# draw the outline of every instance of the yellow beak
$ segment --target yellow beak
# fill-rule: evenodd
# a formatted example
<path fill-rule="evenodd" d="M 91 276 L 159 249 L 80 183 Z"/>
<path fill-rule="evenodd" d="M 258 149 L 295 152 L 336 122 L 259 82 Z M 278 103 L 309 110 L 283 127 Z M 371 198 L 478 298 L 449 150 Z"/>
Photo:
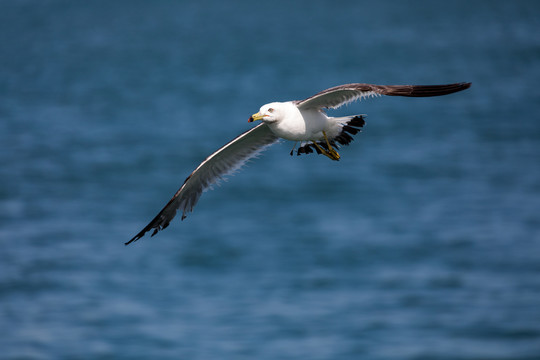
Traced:
<path fill-rule="evenodd" d="M 258 113 L 253 114 L 248 120 L 248 122 L 251 122 L 261 120 L 264 118 L 264 115 L 261 115 L 259 111 Z"/>

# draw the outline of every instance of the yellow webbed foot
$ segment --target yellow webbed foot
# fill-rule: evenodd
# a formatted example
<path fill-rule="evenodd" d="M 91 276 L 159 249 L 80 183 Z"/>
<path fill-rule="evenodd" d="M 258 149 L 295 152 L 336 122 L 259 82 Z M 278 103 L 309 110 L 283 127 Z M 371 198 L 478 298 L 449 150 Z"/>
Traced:
<path fill-rule="evenodd" d="M 320 152 L 321 153 L 326 156 L 332 160 L 337 161 L 340 159 L 340 156 L 338 152 L 330 146 L 328 151 L 322 147 L 314 141 L 313 143 Z"/>

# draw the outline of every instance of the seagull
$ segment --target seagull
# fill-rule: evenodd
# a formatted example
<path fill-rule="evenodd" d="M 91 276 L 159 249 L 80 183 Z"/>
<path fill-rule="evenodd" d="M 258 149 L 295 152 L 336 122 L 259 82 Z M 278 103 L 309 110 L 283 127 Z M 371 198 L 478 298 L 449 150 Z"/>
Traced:
<path fill-rule="evenodd" d="M 259 111 L 249 118 L 248 122 L 262 121 L 261 123 L 241 134 L 210 155 L 188 176 L 180 188 L 151 222 L 125 244 L 127 245 L 141 238 L 149 231 L 153 230 L 151 236 L 166 228 L 179 210 L 182 212 L 181 219 L 185 220 L 187 213 L 192 212 L 202 193 L 213 185 L 219 182 L 223 177 L 236 171 L 250 159 L 255 157 L 268 147 L 282 139 L 294 141 L 295 145 L 289 155 L 294 154 L 297 142 L 301 144 L 296 151 L 297 155 L 313 153 L 321 154 L 334 161 L 338 161 L 340 156 L 336 149 L 341 145 L 348 145 L 365 124 L 364 115 L 358 115 L 339 117 L 329 117 L 324 109 L 335 109 L 357 100 L 384 95 L 391 96 L 422 97 L 441 96 L 464 90 L 470 87 L 471 83 L 464 82 L 443 85 L 379 85 L 355 83 L 336 86 L 322 91 L 303 100 L 269 103 L 262 106 Z"/>

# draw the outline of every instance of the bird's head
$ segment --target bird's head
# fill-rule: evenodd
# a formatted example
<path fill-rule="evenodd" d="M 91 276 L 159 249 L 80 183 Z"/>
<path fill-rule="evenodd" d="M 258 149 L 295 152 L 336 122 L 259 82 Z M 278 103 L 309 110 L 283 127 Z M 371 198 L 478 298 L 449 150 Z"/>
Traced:
<path fill-rule="evenodd" d="M 248 120 L 248 122 L 251 122 L 259 120 L 263 121 L 265 123 L 274 123 L 279 121 L 283 119 L 284 115 L 284 103 L 274 102 L 267 104 L 263 105 L 258 113 L 252 115 Z"/>

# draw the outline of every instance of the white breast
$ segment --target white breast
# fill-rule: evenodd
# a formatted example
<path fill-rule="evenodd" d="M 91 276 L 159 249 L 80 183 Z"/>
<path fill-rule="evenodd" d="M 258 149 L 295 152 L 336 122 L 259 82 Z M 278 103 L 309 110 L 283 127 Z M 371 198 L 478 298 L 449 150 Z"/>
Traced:
<path fill-rule="evenodd" d="M 317 110 L 304 110 L 300 111 L 292 102 L 282 104 L 285 106 L 283 119 L 275 123 L 269 124 L 270 129 L 278 136 L 285 139 L 295 141 L 299 141 L 320 140 L 322 137 L 322 131 L 325 130 L 328 124 L 328 117 L 323 113 Z"/>

